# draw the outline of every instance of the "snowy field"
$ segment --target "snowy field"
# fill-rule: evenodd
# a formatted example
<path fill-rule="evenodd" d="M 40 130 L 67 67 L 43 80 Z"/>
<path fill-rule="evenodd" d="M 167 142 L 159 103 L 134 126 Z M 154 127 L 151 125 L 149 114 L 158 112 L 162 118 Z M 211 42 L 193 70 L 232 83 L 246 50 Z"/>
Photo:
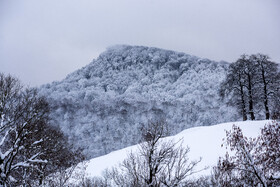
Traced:
<path fill-rule="evenodd" d="M 163 139 L 169 140 L 170 139 L 178 140 L 183 139 L 183 146 L 188 146 L 190 149 L 189 155 L 190 160 L 196 160 L 202 157 L 202 161 L 198 165 L 196 169 L 199 170 L 205 167 L 209 167 L 209 168 L 198 173 L 195 175 L 201 176 L 210 174 L 212 166 L 215 166 L 220 156 L 224 156 L 227 151 L 225 147 L 220 147 L 223 142 L 223 138 L 225 138 L 225 130 L 230 130 L 233 124 L 240 126 L 245 136 L 250 137 L 257 137 L 260 133 L 260 128 L 271 121 L 263 120 L 265 121 L 257 121 L 235 122 L 225 123 L 212 126 L 195 127 L 183 131 L 177 135 L 168 137 Z M 103 171 L 107 168 L 111 168 L 113 166 L 118 166 L 127 156 L 131 151 L 137 150 L 137 145 L 135 145 L 116 151 L 110 153 L 106 155 L 92 159 L 87 163 L 86 174 L 87 177 L 101 176 Z"/>

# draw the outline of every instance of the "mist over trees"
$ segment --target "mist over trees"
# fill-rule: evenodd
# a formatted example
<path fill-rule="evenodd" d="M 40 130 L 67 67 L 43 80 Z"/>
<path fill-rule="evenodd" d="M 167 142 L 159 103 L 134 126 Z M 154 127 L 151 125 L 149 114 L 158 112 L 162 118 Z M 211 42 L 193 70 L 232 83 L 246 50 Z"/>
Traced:
<path fill-rule="evenodd" d="M 267 55 L 259 54 L 249 55 L 243 55 L 235 62 L 230 65 L 226 78 L 222 84 L 221 83 L 220 94 L 223 98 L 226 97 L 230 98 L 228 103 L 238 108 L 244 120 L 250 119 L 255 120 L 257 115 L 257 119 L 270 119 L 277 116 L 278 111 L 279 107 L 280 85 L 280 77 L 279 64 L 271 61 Z"/>
<path fill-rule="evenodd" d="M 79 157 L 74 157 L 75 153 L 71 151 L 71 147 L 68 143 L 67 139 L 57 127 L 51 126 L 49 124 L 49 116 L 50 108 L 44 97 L 38 95 L 37 89 L 23 88 L 19 80 L 9 75 L 5 75 L 1 73 L 0 76 L 0 186 L 12 186 L 23 185 L 32 186 L 42 184 L 45 176 L 62 168 L 65 169 L 75 163 Z"/>
<path fill-rule="evenodd" d="M 227 105 L 220 98 L 218 90 L 221 83 L 225 77 L 229 64 L 225 62 L 217 62 L 193 56 L 183 53 L 150 47 L 121 45 L 109 48 L 96 59 L 86 66 L 68 75 L 64 80 L 45 85 L 40 88 L 40 94 L 46 96 L 52 109 L 51 115 L 54 122 L 60 126 L 64 133 L 70 137 L 70 142 L 83 147 L 88 158 L 103 155 L 115 150 L 138 143 L 140 139 L 140 128 L 143 124 L 147 124 L 149 120 L 156 120 L 164 118 L 169 125 L 170 134 L 177 133 L 187 128 L 202 125 L 211 125 L 227 121 L 234 121 L 239 119 L 235 108 Z M 93 142 L 89 146 L 86 142 Z"/>
<path fill-rule="evenodd" d="M 255 140 L 250 140 L 244 137 L 240 129 L 234 126 L 233 131 L 227 132 L 226 145 L 237 154 L 233 155 L 227 155 L 220 159 L 211 179 L 189 180 L 200 160 L 192 161 L 188 160 L 189 149 L 183 149 L 179 142 L 170 141 L 162 142 L 160 138 L 179 132 L 184 129 L 201 125 L 210 125 L 222 122 L 239 120 L 237 109 L 241 115 L 243 120 L 270 119 L 280 118 L 280 80 L 279 65 L 270 60 L 268 56 L 263 54 L 243 55 L 234 63 L 216 62 L 173 51 L 137 46 L 116 46 L 109 49 L 87 66 L 69 75 L 63 81 L 44 85 L 39 90 L 32 88 L 24 88 L 18 80 L 0 73 L 0 186 L 30 185 L 63 186 L 68 179 L 78 162 L 82 161 L 84 157 L 76 147 L 83 147 L 87 158 L 103 155 L 117 149 L 142 141 L 137 153 L 131 153 L 121 166 L 107 173 L 106 180 L 98 179 L 96 184 L 119 186 L 157 186 L 206 185 L 230 186 L 234 184 L 259 185 L 268 186 L 272 184 L 279 185 L 279 137 L 279 123 L 274 123 L 266 126 L 262 131 L 262 135 Z M 157 121 L 163 118 L 167 123 L 158 122 L 148 124 L 149 120 Z M 147 127 L 141 128 L 148 123 Z"/>

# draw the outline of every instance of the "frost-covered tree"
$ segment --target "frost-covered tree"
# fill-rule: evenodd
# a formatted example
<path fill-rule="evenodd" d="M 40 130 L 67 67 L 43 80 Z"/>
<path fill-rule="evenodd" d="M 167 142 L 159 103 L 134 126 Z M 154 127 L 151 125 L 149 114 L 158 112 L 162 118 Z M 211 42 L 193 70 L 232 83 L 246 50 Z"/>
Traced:
<path fill-rule="evenodd" d="M 233 121 L 239 119 L 236 110 L 231 106 L 226 106 L 225 102 L 220 100 L 218 89 L 225 76 L 229 64 L 225 62 L 217 62 L 193 56 L 183 53 L 150 47 L 121 45 L 112 47 L 108 49 L 86 66 L 68 75 L 64 80 L 45 85 L 40 88 L 40 94 L 47 97 L 52 109 L 51 116 L 55 124 L 59 125 L 65 134 L 69 136 L 69 140 L 78 147 L 83 145 L 84 151 L 88 158 L 99 156 L 124 147 L 138 143 L 141 138 L 139 128 L 150 120 L 165 118 L 170 125 L 169 129 L 171 134 L 175 134 L 183 130 L 194 126 L 215 124 L 227 121 Z M 84 142 L 92 142 L 90 145 Z"/>

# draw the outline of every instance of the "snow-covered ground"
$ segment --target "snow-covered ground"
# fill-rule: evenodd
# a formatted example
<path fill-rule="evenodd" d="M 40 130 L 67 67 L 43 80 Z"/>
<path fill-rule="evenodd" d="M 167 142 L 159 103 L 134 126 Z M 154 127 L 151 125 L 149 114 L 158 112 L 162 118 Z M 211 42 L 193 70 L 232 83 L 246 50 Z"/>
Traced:
<path fill-rule="evenodd" d="M 207 126 L 191 128 L 183 131 L 175 136 L 171 136 L 164 139 L 171 139 L 178 140 L 183 139 L 183 146 L 188 146 L 190 149 L 189 155 L 190 160 L 196 160 L 202 157 L 202 161 L 201 161 L 196 169 L 199 170 L 209 165 L 209 168 L 198 173 L 195 175 L 206 175 L 210 174 L 212 166 L 216 165 L 217 161 L 220 156 L 224 156 L 227 151 L 225 147 L 220 147 L 223 142 L 223 138 L 225 138 L 225 130 L 230 130 L 233 124 L 240 126 L 245 136 L 250 137 L 257 137 L 260 133 L 260 129 L 266 124 L 271 121 L 247 121 L 245 122 L 233 122 L 220 124 L 212 126 Z M 86 174 L 89 177 L 97 176 L 101 176 L 103 171 L 107 168 L 111 168 L 112 166 L 116 166 L 124 160 L 131 151 L 137 151 L 137 145 L 135 145 L 116 151 L 110 153 L 106 155 L 92 159 L 87 163 Z"/>

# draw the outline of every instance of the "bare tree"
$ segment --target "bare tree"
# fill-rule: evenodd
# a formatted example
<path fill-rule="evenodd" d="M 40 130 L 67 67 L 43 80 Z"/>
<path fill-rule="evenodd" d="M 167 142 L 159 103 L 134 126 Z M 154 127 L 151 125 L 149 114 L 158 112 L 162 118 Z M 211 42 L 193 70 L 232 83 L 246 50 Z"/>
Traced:
<path fill-rule="evenodd" d="M 154 123 L 149 123 L 148 127 L 143 129 L 143 139 L 145 141 L 141 143 L 138 150 L 138 153 L 130 153 L 127 159 L 121 164 L 120 168 L 114 168 L 110 173 L 111 178 L 112 178 L 115 185 L 120 186 L 149 186 L 153 187 L 164 186 L 179 186 L 184 184 L 188 182 L 188 177 L 197 171 L 193 170 L 201 160 L 201 159 L 194 161 L 189 161 L 187 155 L 189 151 L 189 148 L 183 148 L 181 141 L 176 142 L 172 140 L 167 141 L 163 141 L 161 138 L 165 136 L 166 130 L 166 123 L 162 122 L 158 122 Z"/>
<path fill-rule="evenodd" d="M 271 61 L 269 57 L 266 55 L 260 54 L 250 55 L 250 60 L 257 65 L 257 69 L 255 71 L 259 72 L 258 73 L 258 85 L 259 83 L 258 89 L 261 90 L 257 93 L 259 93 L 259 98 L 262 102 L 265 110 L 265 117 L 266 119 L 270 119 L 271 113 L 270 111 L 271 103 L 275 101 L 279 95 L 278 94 L 278 93 L 280 89 L 280 73 L 278 67 L 280 66 L 276 63 Z"/>
<path fill-rule="evenodd" d="M 267 55 L 259 54 L 249 56 L 244 54 L 237 61 L 233 63 L 229 66 L 229 70 L 225 80 L 221 85 L 220 94 L 222 98 L 229 97 L 231 102 L 228 103 L 237 106 L 242 114 L 244 122 L 247 118 L 248 113 L 251 120 L 256 120 L 256 111 L 262 107 L 258 107 L 260 102 L 264 109 L 265 116 L 266 120 L 271 118 L 271 108 L 279 108 L 280 84 L 280 74 L 279 69 L 277 64 L 269 60 L 269 58 Z"/>
<path fill-rule="evenodd" d="M 280 185 L 280 150 L 280 126 L 279 122 L 273 122 L 269 124 L 268 124 L 261 130 L 261 134 L 258 139 L 258 146 L 257 146 L 255 154 L 256 154 L 256 159 L 258 160 L 258 164 L 262 165 L 263 172 L 264 172 L 267 179 L 269 185 L 273 185 L 278 186 Z"/>
<path fill-rule="evenodd" d="M 226 141 L 225 144 L 235 153 L 230 157 L 228 153 L 224 158 L 220 158 L 218 163 L 216 167 L 214 167 L 213 172 L 212 179 L 216 185 L 214 186 L 265 186 L 263 187 L 272 186 L 279 186 L 280 182 L 280 176 L 279 178 L 280 169 L 279 164 L 280 156 L 279 152 L 280 146 L 280 142 L 279 138 L 280 134 L 280 126 L 278 122 L 273 122 L 267 125 L 263 128 L 259 137 L 255 138 L 248 138 L 244 136 L 240 128 L 234 125 L 232 131 L 227 131 Z"/>
<path fill-rule="evenodd" d="M 42 181 L 45 175 L 56 170 L 63 165 L 66 166 L 70 166 L 73 159 L 69 155 L 74 155 L 70 150 L 67 140 L 59 130 L 49 125 L 49 106 L 44 97 L 39 96 L 36 89 L 23 89 L 19 81 L 11 76 L 5 76 L 4 74 L 0 74 L 0 185 L 6 186 L 27 185 L 36 184 L 36 181 Z"/>
<path fill-rule="evenodd" d="M 4 74 L 0 74 L 0 111 L 1 123 L 0 127 L 1 131 L 0 138 L 1 136 L 0 147 L 0 174 L 1 172 L 0 183 L 3 185 L 7 185 L 17 180 L 14 175 L 19 168 L 33 167 L 36 163 L 44 163 L 48 161 L 38 158 L 43 153 L 39 150 L 31 155 L 25 154 L 24 156 L 18 153 L 29 150 L 26 144 L 27 140 L 26 138 L 28 134 L 33 133 L 32 131 L 33 127 L 42 123 L 47 120 L 47 117 L 49 109 L 47 104 L 42 98 L 37 96 L 36 90 L 32 89 L 27 89 L 23 91 L 21 86 L 18 80 L 10 76 L 5 76 Z M 35 145 L 41 139 L 33 139 L 33 142 L 29 146 Z"/>
<path fill-rule="evenodd" d="M 231 94 L 233 95 L 230 99 L 229 104 L 237 106 L 239 108 L 244 120 L 245 122 L 247 119 L 247 99 L 246 94 L 247 96 L 245 85 L 245 79 L 241 64 L 239 63 L 233 63 L 229 66 L 229 70 L 225 81 L 221 84 L 220 93 L 221 97 L 223 98 L 227 97 Z"/>
<path fill-rule="evenodd" d="M 249 56 L 244 54 L 245 55 L 241 55 L 241 56 L 237 61 L 237 63 L 240 63 L 241 69 L 242 70 L 245 77 L 245 87 L 247 88 L 248 104 L 248 112 L 250 116 L 251 120 L 255 120 L 254 103 L 254 101 L 255 95 L 254 95 L 257 82 L 256 75 L 256 64 L 251 61 Z"/>

